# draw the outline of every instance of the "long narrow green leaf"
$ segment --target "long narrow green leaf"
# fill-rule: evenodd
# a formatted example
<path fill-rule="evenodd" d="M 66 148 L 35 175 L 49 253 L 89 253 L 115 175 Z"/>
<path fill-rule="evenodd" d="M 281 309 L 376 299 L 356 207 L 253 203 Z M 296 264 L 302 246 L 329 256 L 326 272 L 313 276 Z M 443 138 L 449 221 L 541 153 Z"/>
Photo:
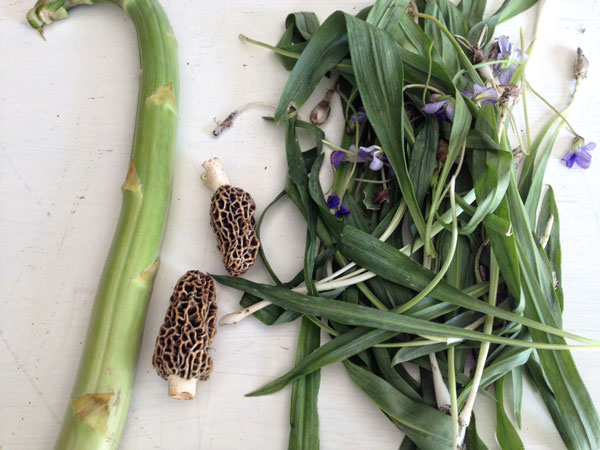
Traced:
<path fill-rule="evenodd" d="M 449 416 L 432 407 L 407 397 L 384 380 L 370 372 L 346 360 L 344 364 L 353 382 L 379 406 L 383 411 L 394 419 L 404 433 L 420 448 L 431 450 L 452 450 L 452 437 L 451 420 Z"/>
<path fill-rule="evenodd" d="M 277 48 L 294 53 L 302 53 L 307 43 L 319 27 L 319 22 L 317 16 L 311 12 L 297 12 L 288 15 L 285 21 L 286 30 L 277 45 Z M 298 59 L 279 55 L 284 66 L 287 70 L 292 70 Z"/>
<path fill-rule="evenodd" d="M 539 392 L 566 447 L 570 450 L 575 450 L 576 448 L 570 436 L 569 425 L 569 418 L 563 417 L 560 411 L 554 395 L 547 383 L 540 364 L 531 357 L 526 366 L 526 373 L 535 389 Z"/>
<path fill-rule="evenodd" d="M 376 2 L 370 10 L 365 22 L 372 24 L 377 27 L 385 30 L 389 32 L 391 29 L 395 28 L 402 15 L 404 15 L 406 8 L 410 0 L 377 0 Z"/>
<path fill-rule="evenodd" d="M 380 371 L 384 379 L 391 384 L 402 393 L 415 400 L 422 400 L 421 396 L 401 374 L 397 371 L 395 367 L 392 367 L 391 360 L 388 349 L 382 348 L 374 348 L 373 353 L 377 362 Z M 408 374 L 409 379 L 412 378 Z"/>
<path fill-rule="evenodd" d="M 516 367 L 520 367 L 526 363 L 532 354 L 532 349 L 512 348 L 509 347 L 504 350 L 493 362 L 485 367 L 481 380 L 480 389 L 483 389 L 505 375 Z M 471 389 L 472 381 L 465 386 L 458 399 L 459 406 L 463 405 Z"/>
<path fill-rule="evenodd" d="M 265 285 L 238 278 L 219 275 L 211 275 L 217 282 L 254 295 L 286 308 L 305 314 L 323 317 L 350 325 L 362 326 L 401 333 L 422 334 L 447 338 L 450 337 L 529 348 L 533 347 L 552 348 L 572 348 L 577 346 L 556 346 L 549 344 L 543 344 L 485 334 L 452 326 L 445 325 L 383 311 L 368 307 L 341 302 L 320 297 L 313 297 L 297 293 L 281 287 Z M 561 330 L 552 328 L 488 305 L 488 307 L 481 307 L 482 312 L 491 314 L 504 318 L 512 317 L 517 321 L 526 321 L 529 327 L 540 327 L 559 335 L 566 334 Z M 592 342 L 594 346 L 600 346 L 600 343 Z M 474 300 L 475 304 L 479 303 L 486 304 Z M 575 335 L 576 338 L 586 340 Z"/>
<path fill-rule="evenodd" d="M 417 203 L 422 209 L 428 191 L 431 189 L 431 184 L 435 167 L 439 141 L 439 126 L 436 117 L 429 117 L 425 122 L 424 126 L 418 134 L 410 156 L 409 171 L 409 176 L 413 182 Z"/>
<path fill-rule="evenodd" d="M 346 225 L 338 237 L 339 250 L 347 257 L 360 266 L 390 281 L 417 291 L 423 290 L 436 275 L 393 247 L 377 239 L 350 226 Z M 449 303 L 503 319 L 559 336 L 595 345 L 596 341 L 571 334 L 558 329 L 498 308 L 477 300 L 442 280 L 430 294 L 430 296 Z"/>
<path fill-rule="evenodd" d="M 560 242 L 560 221 L 558 208 L 555 201 L 554 192 L 551 186 L 549 186 L 544 198 L 539 213 L 537 229 L 537 237 L 546 239 L 547 227 L 551 225 L 550 235 L 548 236 L 545 252 L 550 263 L 554 281 L 554 288 L 561 310 L 564 308 L 564 296 L 562 286 L 562 273 L 561 262 L 562 256 Z"/>
<path fill-rule="evenodd" d="M 523 388 L 523 372 L 522 367 L 516 367 L 511 370 L 512 390 L 512 398 L 513 412 L 516 421 L 519 428 L 521 428 L 521 412 L 522 408 Z"/>
<path fill-rule="evenodd" d="M 320 380 L 320 372 L 316 371 L 295 381 L 292 385 L 292 390 L 290 414 L 290 423 L 289 450 L 319 449 L 319 427 L 317 403 Z M 312 351 L 319 347 L 320 335 L 320 328 L 304 317 L 300 330 L 296 359 L 297 363 Z"/>
<path fill-rule="evenodd" d="M 246 396 L 257 396 L 268 395 L 278 391 L 284 387 L 291 381 L 303 375 L 311 373 L 326 365 L 341 361 L 390 338 L 397 334 L 392 331 L 375 330 L 367 328 L 358 327 L 351 330 L 336 337 L 308 354 L 301 360 L 297 360 L 295 367 L 284 375 L 269 383 Z"/>
<path fill-rule="evenodd" d="M 505 151 L 489 151 L 485 149 L 471 152 L 470 168 L 478 204 L 477 210 L 463 230 L 466 234 L 475 230 L 476 226 L 489 214 L 495 211 L 502 201 L 509 184 L 512 162 L 512 153 Z M 495 111 L 492 103 L 484 103 L 477 116 L 476 126 L 483 134 L 492 135 L 497 135 L 497 127 Z"/>
<path fill-rule="evenodd" d="M 285 121 L 290 105 L 298 108 L 308 99 L 323 76 L 340 62 L 348 52 L 346 29 L 346 23 L 344 13 L 338 11 L 329 16 L 313 35 L 297 62 L 283 92 L 274 116 L 277 123 Z"/>
<path fill-rule="evenodd" d="M 402 57 L 398 50 L 399 46 L 395 43 L 388 33 L 356 18 L 347 15 L 348 42 L 357 85 L 369 120 L 375 131 L 393 168 L 406 203 L 419 234 L 425 238 L 425 222 L 415 196 L 413 183 L 409 177 L 404 147 L 403 106 L 403 72 Z"/>
<path fill-rule="evenodd" d="M 477 432 L 476 423 L 476 419 L 474 414 L 472 414 L 470 422 L 466 432 L 466 436 L 465 438 L 468 450 L 488 450 L 487 446 L 484 443 L 480 438 Z"/>
<path fill-rule="evenodd" d="M 503 391 L 504 377 L 502 377 L 495 383 L 497 404 L 496 402 L 497 420 L 496 436 L 502 450 L 524 450 L 524 446 L 514 426 L 505 412 Z"/>
<path fill-rule="evenodd" d="M 575 448 L 600 448 L 600 418 L 597 411 L 569 352 L 537 351 L 546 380 L 555 396 L 558 408 L 564 419 L 566 430 Z M 516 180 L 513 174 L 508 191 L 508 196 L 515 232 L 521 247 L 519 262 L 525 279 L 523 284 L 526 300 L 524 313 L 526 317 L 555 326 L 560 326 L 560 307 L 553 308 L 554 297 L 553 282 L 550 274 L 545 274 L 545 280 L 540 280 L 535 276 L 547 268 L 537 265 L 539 272 L 535 273 L 532 266 L 540 261 L 539 252 L 539 243 L 536 242 L 528 222 L 527 215 L 516 186 Z M 531 337 L 537 342 L 549 342 L 563 343 L 563 339 L 557 336 L 551 336 L 537 329 L 530 328 Z"/>

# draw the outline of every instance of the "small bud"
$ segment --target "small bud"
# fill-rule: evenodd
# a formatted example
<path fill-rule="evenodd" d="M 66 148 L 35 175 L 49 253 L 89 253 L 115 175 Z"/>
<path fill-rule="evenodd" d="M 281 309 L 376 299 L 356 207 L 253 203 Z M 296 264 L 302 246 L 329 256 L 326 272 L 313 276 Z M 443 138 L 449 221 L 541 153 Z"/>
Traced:
<path fill-rule="evenodd" d="M 577 51 L 577 55 L 575 65 L 574 64 L 573 77 L 577 80 L 581 80 L 586 78 L 588 70 L 589 64 L 588 60 L 583 53 L 582 49 L 578 47 Z"/>
<path fill-rule="evenodd" d="M 572 149 L 577 150 L 579 150 L 584 144 L 585 142 L 582 136 L 577 136 L 573 139 L 572 144 Z"/>
<path fill-rule="evenodd" d="M 477 69 L 480 75 L 485 79 L 491 82 L 494 78 L 492 67 L 493 66 L 487 65 L 480 67 Z M 481 63 L 488 62 L 488 60 L 483 52 L 480 48 L 473 48 L 473 60 L 476 65 Z"/>
<path fill-rule="evenodd" d="M 498 59 L 498 54 L 499 56 L 500 50 L 499 44 L 496 40 L 495 42 L 491 44 L 488 51 L 487 60 L 490 61 L 494 61 Z"/>
<path fill-rule="evenodd" d="M 436 157 L 436 166 L 440 166 L 446 159 L 448 155 L 449 152 L 448 147 L 448 142 L 442 139 L 440 139 L 438 143 L 438 147 Z"/>
<path fill-rule="evenodd" d="M 389 201 L 389 192 L 388 190 L 383 188 L 384 187 L 379 187 L 373 192 L 372 199 L 375 204 L 381 204 Z"/>
<path fill-rule="evenodd" d="M 498 103 L 501 108 L 514 106 L 518 101 L 521 94 L 521 89 L 517 87 L 517 86 L 513 84 L 509 84 L 504 87 L 504 90 L 501 95 Z"/>
<path fill-rule="evenodd" d="M 323 124 L 328 118 L 331 110 L 330 102 L 333 94 L 333 90 L 328 89 L 324 97 L 311 112 L 309 116 L 311 124 L 319 126 Z"/>

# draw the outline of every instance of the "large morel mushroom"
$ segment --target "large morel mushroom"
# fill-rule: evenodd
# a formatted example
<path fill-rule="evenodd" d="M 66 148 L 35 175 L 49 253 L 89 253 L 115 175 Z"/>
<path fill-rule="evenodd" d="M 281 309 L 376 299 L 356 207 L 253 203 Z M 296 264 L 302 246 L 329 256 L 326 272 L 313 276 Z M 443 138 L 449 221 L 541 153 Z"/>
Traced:
<path fill-rule="evenodd" d="M 169 397 L 186 400 L 193 399 L 195 395 L 197 380 L 206 381 L 209 377 L 212 370 L 212 359 L 208 353 L 208 349 L 216 333 L 216 317 L 217 307 L 214 281 L 207 275 L 199 271 L 188 271 L 178 281 L 173 293 L 162 325 L 157 338 L 153 358 L 153 364 L 159 376 L 169 382 Z"/>
<path fill-rule="evenodd" d="M 218 158 L 214 158 L 202 163 L 205 171 L 202 175 L 202 180 L 214 193 L 211 200 L 210 213 L 210 223 L 216 237 L 218 249 L 223 256 L 223 260 L 226 270 L 233 276 L 238 276 L 246 273 L 256 261 L 260 245 L 256 229 L 256 221 L 255 216 L 256 206 L 252 196 L 241 188 L 231 186 L 224 167 Z"/>

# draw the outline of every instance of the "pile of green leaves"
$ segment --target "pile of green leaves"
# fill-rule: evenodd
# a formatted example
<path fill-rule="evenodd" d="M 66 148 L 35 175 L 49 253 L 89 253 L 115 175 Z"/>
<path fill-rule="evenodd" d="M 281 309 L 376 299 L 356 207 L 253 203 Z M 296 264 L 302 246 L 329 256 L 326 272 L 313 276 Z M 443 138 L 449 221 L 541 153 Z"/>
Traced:
<path fill-rule="evenodd" d="M 313 13 L 293 13 L 286 20 L 286 31 L 275 49 L 290 74 L 273 120 L 286 126 L 285 150 L 289 169 L 286 187 L 274 202 L 287 194 L 307 221 L 305 266 L 291 282 L 281 282 L 262 254 L 274 285 L 215 275 L 217 281 L 245 292 L 240 304 L 246 307 L 264 299 L 272 303 L 254 316 L 269 326 L 301 318 L 301 325 L 295 366 L 287 373 L 249 395 L 267 395 L 292 384 L 290 450 L 319 448 L 317 405 L 320 367 L 342 361 L 351 379 L 406 436 L 400 449 L 450 449 L 462 443 L 458 415 L 473 388 L 497 400 L 497 439 L 504 450 L 524 447 L 504 407 L 503 386 L 506 377 L 512 381 L 510 412 L 520 425 L 523 377 L 527 377 L 540 394 L 568 449 L 600 449 L 600 419 L 571 357 L 571 347 L 596 348 L 600 343 L 562 331 L 563 302 L 558 212 L 551 187 L 543 193 L 543 175 L 556 135 L 564 123 L 557 115 L 533 141 L 527 132 L 518 171 L 506 117 L 511 104 L 476 103 L 460 92 L 483 82 L 474 63 L 473 46 L 486 51 L 493 42 L 494 27 L 535 4 L 535 0 L 505 1 L 497 12 L 484 19 L 485 1 L 463 0 L 457 5 L 447 0 L 410 2 L 406 0 L 383 0 L 353 16 L 337 10 L 321 24 Z M 318 178 L 325 159 L 323 130 L 299 118 L 298 111 L 324 77 L 333 73 L 345 113 L 344 135 L 339 147 L 381 145 L 388 163 L 383 172 L 376 172 L 355 160 L 336 169 L 332 187 L 322 187 Z M 434 89 L 455 99 L 454 121 L 441 121 L 421 111 Z M 451 415 L 438 410 L 430 354 L 434 354 L 451 396 Z M 470 420 L 464 439 L 468 448 L 486 448 L 477 435 L 475 420 Z M 326 200 L 335 191 L 351 212 L 336 218 Z M 315 147 L 302 152 L 297 134 L 309 132 Z M 525 64 L 512 77 L 512 84 L 524 86 Z M 361 125 L 351 121 L 361 106 L 369 119 Z M 471 358 L 482 371 L 474 386 L 475 370 L 464 370 Z M 404 368 L 409 361 L 421 371 L 418 381 Z M 323 283 L 318 282 L 351 263 L 346 271 Z M 375 201 L 375 189 L 384 188 L 386 196 Z M 321 329 L 331 338 L 321 343 Z"/>

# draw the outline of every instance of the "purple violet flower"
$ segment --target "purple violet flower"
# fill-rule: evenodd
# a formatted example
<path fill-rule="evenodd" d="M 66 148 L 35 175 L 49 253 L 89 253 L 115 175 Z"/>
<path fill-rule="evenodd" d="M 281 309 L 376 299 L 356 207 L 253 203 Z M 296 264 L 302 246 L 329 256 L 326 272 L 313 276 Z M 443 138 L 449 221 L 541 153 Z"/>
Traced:
<path fill-rule="evenodd" d="M 374 145 L 367 147 L 360 146 L 357 154 L 355 145 L 351 145 L 348 151 L 354 154 L 349 154 L 343 151 L 336 151 L 331 154 L 331 161 L 334 168 L 338 169 L 342 162 L 354 162 L 355 157 L 357 162 L 358 163 L 363 163 L 370 159 L 369 168 L 374 171 L 380 170 L 384 166 L 382 151 L 381 147 Z"/>
<path fill-rule="evenodd" d="M 344 215 L 350 214 L 350 210 L 346 205 L 342 203 L 340 198 L 335 190 L 330 197 L 328 197 L 327 201 L 327 205 L 329 209 L 335 210 L 335 217 L 339 218 Z"/>
<path fill-rule="evenodd" d="M 518 66 L 518 62 L 522 62 L 522 54 L 520 49 L 514 47 L 513 42 L 512 44 L 507 36 L 503 35 L 498 38 L 499 51 L 496 60 L 505 60 L 514 61 L 514 63 L 501 63 L 494 65 L 493 73 L 497 76 L 499 82 L 503 85 L 510 84 L 512 77 Z"/>
<path fill-rule="evenodd" d="M 344 215 L 346 215 L 350 214 L 350 212 L 349 208 L 344 204 L 342 202 L 339 208 L 335 213 L 335 217 L 340 218 Z"/>
<path fill-rule="evenodd" d="M 346 153 L 342 151 L 333 151 L 331 155 L 331 162 L 334 168 L 339 168 L 339 167 L 344 160 Z"/>
<path fill-rule="evenodd" d="M 365 107 L 361 106 L 356 109 L 356 114 L 352 114 L 349 119 L 349 124 L 346 129 L 347 134 L 353 134 L 355 130 L 357 124 L 363 124 L 367 120 L 367 116 L 364 108 Z"/>
<path fill-rule="evenodd" d="M 582 145 L 584 141 L 580 138 L 576 138 L 573 150 L 563 157 L 561 160 L 566 162 L 565 163 L 568 168 L 572 168 L 576 162 L 581 168 L 586 169 L 590 167 L 591 163 L 592 155 L 588 152 L 592 150 L 597 146 L 594 142 L 590 142 L 586 145 Z"/>
<path fill-rule="evenodd" d="M 362 124 L 366 121 L 367 117 L 364 107 L 361 106 L 357 108 L 357 112 L 356 114 L 352 114 L 350 118 L 350 122 L 355 125 L 356 125 L 358 119 L 358 124 Z"/>
<path fill-rule="evenodd" d="M 498 95 L 497 91 L 492 87 L 487 88 L 487 87 L 476 82 L 473 86 L 473 91 L 465 90 L 461 91 L 463 95 L 471 99 L 478 104 L 481 99 L 481 104 L 488 102 L 495 104 L 497 103 Z"/>
<path fill-rule="evenodd" d="M 329 196 L 327 200 L 327 204 L 328 208 L 333 209 L 334 209 L 338 208 L 341 202 L 340 198 L 337 194 L 337 192 L 332 192 L 334 193 L 330 196 Z"/>
<path fill-rule="evenodd" d="M 430 97 L 430 103 L 427 103 L 422 109 L 422 111 L 428 114 L 435 114 L 437 118 L 441 121 L 447 119 L 452 122 L 454 120 L 455 106 L 453 102 L 448 98 L 444 98 L 447 96 L 442 96 L 438 94 L 432 94 Z M 441 98 L 441 100 L 437 99 Z"/>

